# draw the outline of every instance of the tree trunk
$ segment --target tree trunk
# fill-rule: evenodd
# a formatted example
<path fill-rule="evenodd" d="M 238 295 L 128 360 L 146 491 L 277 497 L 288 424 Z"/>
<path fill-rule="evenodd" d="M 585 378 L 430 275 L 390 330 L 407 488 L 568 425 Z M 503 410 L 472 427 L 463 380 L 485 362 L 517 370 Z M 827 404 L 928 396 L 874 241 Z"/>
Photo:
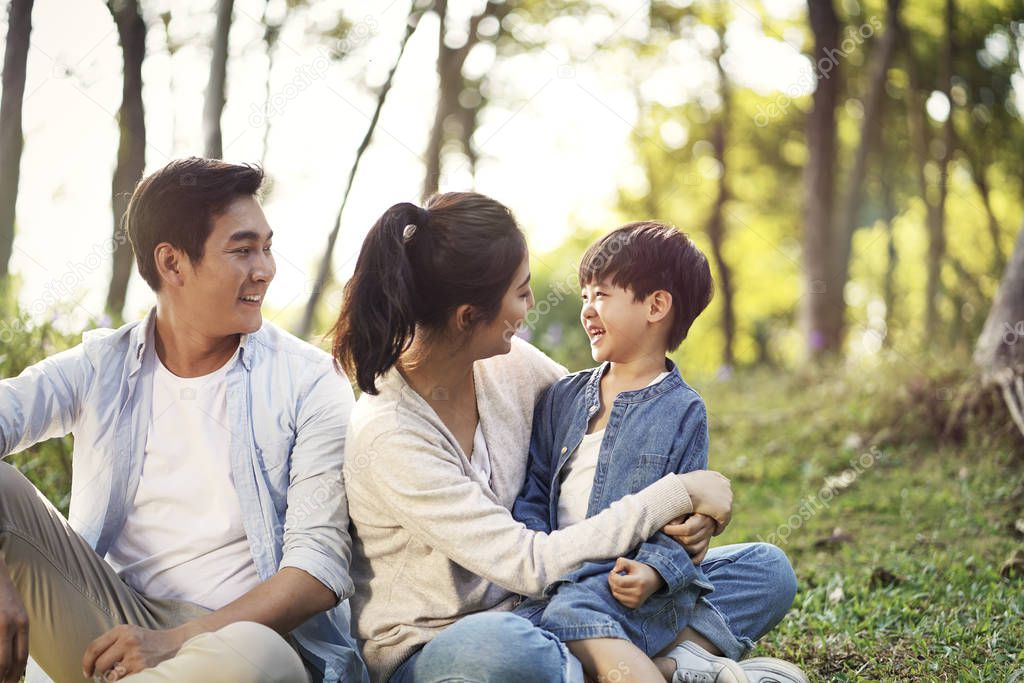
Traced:
<path fill-rule="evenodd" d="M 1016 425 L 1024 435 L 1024 360 L 1024 224 L 1016 239 L 1016 245 L 982 331 L 977 342 L 974 354 L 975 363 L 979 366 L 984 381 L 998 384 Z"/>
<path fill-rule="evenodd" d="M 887 260 L 883 286 L 883 298 L 885 306 L 885 333 L 883 342 L 886 347 L 892 347 L 892 332 L 895 315 L 896 298 L 895 293 L 895 276 L 898 264 L 898 254 L 895 239 L 893 222 L 897 213 L 893 197 L 890 178 L 883 170 L 882 186 L 887 249 Z"/>
<path fill-rule="evenodd" d="M 265 47 L 267 62 L 264 84 L 264 104 L 262 112 L 263 131 L 262 135 L 260 161 L 261 166 L 265 166 L 269 147 L 269 141 L 273 119 L 271 115 L 272 79 L 279 37 L 284 24 L 290 11 L 290 5 L 286 5 L 284 18 L 278 23 L 274 24 L 268 22 L 267 15 L 272 0 L 266 0 L 261 20 L 264 27 L 263 39 Z"/>
<path fill-rule="evenodd" d="M 174 58 L 181 46 L 172 36 L 170 26 L 172 14 L 169 10 L 160 15 L 161 22 L 164 30 L 164 37 L 170 65 L 169 70 L 168 88 L 171 102 L 177 101 L 177 89 L 173 66 Z M 179 125 L 177 113 L 177 107 L 170 107 L 171 125 L 172 154 L 179 149 Z"/>
<path fill-rule="evenodd" d="M 417 28 L 423 12 L 416 9 L 416 2 L 413 2 L 410 9 L 405 33 L 400 44 L 398 55 L 379 93 L 376 107 L 363 138 L 358 148 L 342 194 L 342 199 L 318 269 L 317 275 L 296 334 L 302 338 L 308 337 L 311 332 L 319 302 L 330 279 L 333 253 L 340 230 L 342 216 L 348 201 L 356 174 L 362 158 L 371 143 L 379 118 L 409 40 Z"/>
<path fill-rule="evenodd" d="M 941 267 L 946 248 L 945 243 L 945 202 L 948 191 L 948 168 L 955 142 L 953 123 L 953 102 L 951 96 L 954 9 L 953 0 L 946 0 L 945 9 L 946 38 L 940 67 L 942 88 L 951 108 L 944 127 L 943 151 L 938 161 L 939 182 L 934 198 L 930 192 L 925 169 L 930 159 L 930 137 L 923 93 L 928 89 L 921 82 L 916 62 L 909 43 L 907 44 L 909 92 L 908 113 L 911 135 L 911 143 L 917 158 L 918 176 L 922 200 L 926 207 L 926 224 L 928 239 L 928 247 L 926 267 L 925 320 L 925 339 L 931 339 L 939 326 L 938 299 L 941 286 Z"/>
<path fill-rule="evenodd" d="M 1001 239 L 1002 228 L 995 214 L 991 201 L 990 187 L 986 175 L 988 164 L 982 160 L 982 154 L 971 154 L 965 144 L 964 151 L 970 158 L 971 177 L 980 196 L 987 216 L 987 226 L 993 249 L 992 266 L 994 272 L 1000 273 L 1004 271 L 1006 266 L 1006 256 L 1002 248 Z"/>
<path fill-rule="evenodd" d="M 20 162 L 23 146 L 22 109 L 31 27 L 32 0 L 12 0 L 10 7 L 2 79 L 2 95 L 0 99 L 0 281 L 7 276 L 13 247 L 16 205 L 20 173 Z"/>
<path fill-rule="evenodd" d="M 840 216 L 840 230 L 836 255 L 837 273 L 835 291 L 836 303 L 845 313 L 845 300 L 842 296 L 849 274 L 853 235 L 857 227 L 869 159 L 879 143 L 882 126 L 885 90 L 888 71 L 893 59 L 897 42 L 900 0 L 888 0 L 886 30 L 872 56 L 867 87 L 863 100 L 863 117 L 861 121 L 859 143 L 845 194 L 845 199 Z M 842 314 L 839 323 L 844 324 Z M 840 339 L 843 333 L 841 328 Z"/>
<path fill-rule="evenodd" d="M 223 157 L 223 147 L 221 127 L 221 117 L 226 101 L 226 79 L 229 37 L 234 0 L 218 0 L 216 24 L 213 40 L 210 74 L 205 97 L 203 117 L 204 147 L 206 157 L 219 159 Z"/>
<path fill-rule="evenodd" d="M 510 11 L 513 3 L 489 1 L 481 12 L 471 17 L 466 43 L 458 48 L 451 48 L 444 43 L 447 30 L 447 0 L 435 0 L 433 10 L 439 17 L 439 27 L 437 69 L 439 80 L 437 104 L 425 157 L 426 169 L 422 195 L 424 199 L 437 192 L 440 186 L 443 150 L 447 141 L 456 140 L 469 160 L 470 170 L 474 172 L 478 154 L 470 141 L 476 129 L 479 106 L 466 107 L 459 99 L 467 84 L 463 76 L 463 67 L 472 48 L 480 41 L 479 24 L 485 17 L 494 17 L 500 20 Z"/>
<path fill-rule="evenodd" d="M 718 275 L 718 287 L 722 303 L 723 365 L 732 368 L 735 364 L 735 357 L 734 353 L 736 328 L 731 270 L 724 257 L 723 246 L 725 235 L 725 207 L 730 197 L 726 161 L 727 139 L 731 110 L 731 95 L 728 77 L 721 64 L 721 57 L 724 50 L 725 30 L 724 20 L 718 26 L 719 47 L 714 59 L 719 79 L 719 94 L 721 98 L 721 113 L 715 123 L 712 134 L 712 144 L 715 157 L 720 165 L 717 196 L 707 223 L 707 230 Z"/>
<path fill-rule="evenodd" d="M 830 72 L 819 77 L 812 99 L 813 105 L 807 120 L 806 132 L 809 155 L 804 171 L 803 255 L 804 259 L 805 295 L 802 300 L 802 321 L 808 352 L 811 358 L 840 351 L 841 342 L 842 290 L 837 291 L 834 276 L 834 239 L 833 222 L 834 200 L 834 170 L 836 163 L 837 136 L 835 110 L 840 90 L 838 62 L 832 59 L 837 50 L 840 24 L 831 0 L 808 0 L 809 18 L 815 41 L 813 62 L 831 64 Z"/>
<path fill-rule="evenodd" d="M 133 260 L 132 252 L 123 229 L 122 221 L 130 196 L 143 173 L 145 165 L 146 132 L 142 94 L 142 65 L 145 54 L 146 25 L 140 13 L 137 0 L 108 0 L 108 8 L 114 17 L 122 50 L 124 67 L 122 99 L 118 114 L 118 121 L 120 133 L 116 165 L 112 181 L 113 232 L 116 248 L 113 253 L 113 266 L 106 304 L 107 313 L 118 319 L 122 316 Z"/>

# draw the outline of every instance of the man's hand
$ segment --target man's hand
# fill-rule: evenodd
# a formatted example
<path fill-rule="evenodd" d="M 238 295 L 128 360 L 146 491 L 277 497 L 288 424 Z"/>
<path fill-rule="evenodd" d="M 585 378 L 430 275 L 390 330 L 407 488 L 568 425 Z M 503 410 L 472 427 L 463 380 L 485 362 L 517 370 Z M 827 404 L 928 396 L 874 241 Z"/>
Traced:
<path fill-rule="evenodd" d="M 152 630 L 130 625 L 121 625 L 112 629 L 92 642 L 85 651 L 82 662 L 84 677 L 102 676 L 108 681 L 115 681 L 154 666 L 175 656 L 190 634 L 183 628 L 164 630 Z"/>
<path fill-rule="evenodd" d="M 714 519 L 717 525 L 715 535 L 720 534 L 730 522 L 732 513 L 733 498 L 730 480 L 718 472 L 707 470 L 695 470 L 677 476 L 682 477 L 686 488 L 691 500 L 693 513 L 702 513 Z"/>
<path fill-rule="evenodd" d="M 28 615 L 20 596 L 12 583 L 5 564 L 0 559 L 0 683 L 17 683 L 24 674 L 29 654 L 29 626 Z"/>
<path fill-rule="evenodd" d="M 662 577 L 656 570 L 648 565 L 627 558 L 619 557 L 609 576 L 608 581 L 613 596 L 624 606 L 631 609 L 635 609 L 644 604 L 651 595 L 665 585 Z"/>
<path fill-rule="evenodd" d="M 699 565 L 704 559 L 717 526 L 715 520 L 704 514 L 698 513 L 673 520 L 661 530 L 684 547 L 692 559 L 694 565 Z"/>

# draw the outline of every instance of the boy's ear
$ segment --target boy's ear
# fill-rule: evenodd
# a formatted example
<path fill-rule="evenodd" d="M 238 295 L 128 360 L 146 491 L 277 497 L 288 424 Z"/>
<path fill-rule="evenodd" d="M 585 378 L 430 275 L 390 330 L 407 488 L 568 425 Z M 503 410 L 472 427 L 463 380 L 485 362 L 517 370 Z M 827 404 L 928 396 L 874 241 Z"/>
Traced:
<path fill-rule="evenodd" d="M 657 290 L 647 296 L 648 322 L 654 323 L 659 322 L 664 319 L 669 315 L 672 304 L 672 296 L 667 290 Z"/>

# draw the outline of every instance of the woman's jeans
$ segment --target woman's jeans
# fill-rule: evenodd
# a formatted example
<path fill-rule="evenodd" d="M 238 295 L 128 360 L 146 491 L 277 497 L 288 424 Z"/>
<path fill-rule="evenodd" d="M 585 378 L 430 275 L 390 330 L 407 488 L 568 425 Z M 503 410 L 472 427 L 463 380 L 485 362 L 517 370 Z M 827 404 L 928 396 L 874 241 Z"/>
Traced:
<path fill-rule="evenodd" d="M 390 679 L 390 683 L 435 683 L 448 682 L 489 683 L 517 682 L 526 683 L 583 682 L 582 667 L 557 638 L 520 616 L 505 612 L 487 612 L 465 617 L 445 630 L 405 662 Z M 781 549 L 768 543 L 746 543 L 710 549 L 700 567 L 714 587 L 714 591 L 699 600 L 688 625 L 715 644 L 727 658 L 739 660 L 751 649 L 755 641 L 779 623 L 792 604 L 797 588 L 795 575 L 788 559 Z"/>

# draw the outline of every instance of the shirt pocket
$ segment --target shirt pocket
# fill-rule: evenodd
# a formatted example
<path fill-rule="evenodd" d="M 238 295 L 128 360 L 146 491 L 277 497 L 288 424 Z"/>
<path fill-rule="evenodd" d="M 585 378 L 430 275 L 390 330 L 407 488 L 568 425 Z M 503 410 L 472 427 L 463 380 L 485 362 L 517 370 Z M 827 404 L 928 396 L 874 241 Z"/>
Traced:
<path fill-rule="evenodd" d="M 667 455 L 650 452 L 643 452 L 637 456 L 629 474 L 629 493 L 636 493 L 663 477 L 670 459 Z"/>

